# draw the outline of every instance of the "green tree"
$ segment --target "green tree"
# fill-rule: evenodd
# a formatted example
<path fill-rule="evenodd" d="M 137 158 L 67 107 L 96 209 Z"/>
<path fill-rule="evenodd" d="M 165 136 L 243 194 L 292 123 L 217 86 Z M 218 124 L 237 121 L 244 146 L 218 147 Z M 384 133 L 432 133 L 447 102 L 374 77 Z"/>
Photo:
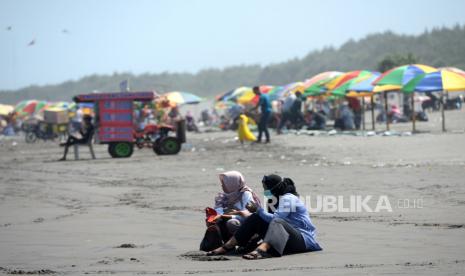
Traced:
<path fill-rule="evenodd" d="M 385 72 L 389 70 L 398 66 L 409 64 L 413 64 L 418 63 L 418 58 L 413 55 L 412 53 L 403 54 L 399 54 L 395 53 L 397 54 L 389 55 L 385 56 L 382 60 L 378 62 L 377 70 L 381 72 Z"/>

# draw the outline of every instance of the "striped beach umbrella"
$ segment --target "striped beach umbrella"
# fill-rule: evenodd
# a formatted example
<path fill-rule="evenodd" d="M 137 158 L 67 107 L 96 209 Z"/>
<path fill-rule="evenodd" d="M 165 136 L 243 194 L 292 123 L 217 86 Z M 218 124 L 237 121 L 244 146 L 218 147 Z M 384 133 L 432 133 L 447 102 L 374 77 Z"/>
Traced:
<path fill-rule="evenodd" d="M 440 70 L 438 71 L 419 75 L 402 87 L 402 90 L 407 93 L 411 93 L 413 95 L 414 92 L 426 92 L 441 91 L 441 100 L 442 126 L 442 130 L 445 131 L 445 119 L 444 106 L 443 102 L 444 92 L 465 91 L 465 76 L 461 75 L 461 74 L 446 70 Z"/>
<path fill-rule="evenodd" d="M 196 104 L 201 102 L 202 100 L 203 99 L 194 94 L 186 92 L 174 91 L 173 92 L 169 92 L 161 95 L 161 97 L 163 97 L 168 100 L 169 100 L 170 103 L 173 103 L 177 105 L 190 104 Z"/>
<path fill-rule="evenodd" d="M 422 74 L 429 73 L 437 71 L 437 69 L 433 67 L 425 65 L 419 64 L 410 64 L 396 67 L 384 73 L 377 79 L 372 84 L 379 86 L 378 91 L 399 90 L 411 80 L 417 76 Z"/>

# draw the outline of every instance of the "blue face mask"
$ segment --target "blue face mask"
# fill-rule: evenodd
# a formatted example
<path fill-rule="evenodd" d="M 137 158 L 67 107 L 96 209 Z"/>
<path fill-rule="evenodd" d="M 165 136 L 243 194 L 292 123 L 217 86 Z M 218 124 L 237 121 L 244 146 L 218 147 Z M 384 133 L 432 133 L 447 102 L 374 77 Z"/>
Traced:
<path fill-rule="evenodd" d="M 269 189 L 265 190 L 264 191 L 264 196 L 269 199 L 273 197 L 273 195 Z"/>

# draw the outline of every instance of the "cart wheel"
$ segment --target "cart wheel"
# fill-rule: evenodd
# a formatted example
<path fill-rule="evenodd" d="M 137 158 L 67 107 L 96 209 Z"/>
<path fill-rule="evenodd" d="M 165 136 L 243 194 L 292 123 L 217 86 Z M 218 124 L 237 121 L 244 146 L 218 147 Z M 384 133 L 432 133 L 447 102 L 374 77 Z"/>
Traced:
<path fill-rule="evenodd" d="M 110 155 L 114 158 L 126 158 L 131 156 L 133 152 L 133 145 L 132 143 L 124 142 L 115 142 L 117 143 L 113 143 L 109 144 L 108 151 Z"/>
<path fill-rule="evenodd" d="M 26 132 L 25 139 L 26 143 L 32 143 L 36 142 L 37 138 L 37 135 L 33 132 Z"/>
<path fill-rule="evenodd" d="M 161 150 L 160 141 L 164 138 L 158 138 L 158 140 L 157 138 L 153 144 L 153 151 L 158 155 L 163 155 L 163 152 Z"/>
<path fill-rule="evenodd" d="M 173 137 L 166 137 L 162 139 L 161 139 L 158 145 L 160 150 L 163 154 L 172 155 L 179 153 L 180 149 L 181 149 L 181 145 L 177 138 Z"/>

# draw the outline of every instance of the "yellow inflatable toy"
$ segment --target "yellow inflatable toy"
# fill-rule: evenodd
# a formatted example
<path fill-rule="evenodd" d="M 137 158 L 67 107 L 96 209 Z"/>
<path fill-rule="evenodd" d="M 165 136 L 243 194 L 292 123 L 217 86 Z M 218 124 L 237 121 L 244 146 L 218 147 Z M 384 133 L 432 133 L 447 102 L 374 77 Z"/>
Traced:
<path fill-rule="evenodd" d="M 242 144 L 245 141 L 255 141 L 257 140 L 253 133 L 250 130 L 248 126 L 248 125 L 250 121 L 254 122 L 245 115 L 243 114 L 239 116 L 239 121 L 238 132 L 239 140 Z"/>

